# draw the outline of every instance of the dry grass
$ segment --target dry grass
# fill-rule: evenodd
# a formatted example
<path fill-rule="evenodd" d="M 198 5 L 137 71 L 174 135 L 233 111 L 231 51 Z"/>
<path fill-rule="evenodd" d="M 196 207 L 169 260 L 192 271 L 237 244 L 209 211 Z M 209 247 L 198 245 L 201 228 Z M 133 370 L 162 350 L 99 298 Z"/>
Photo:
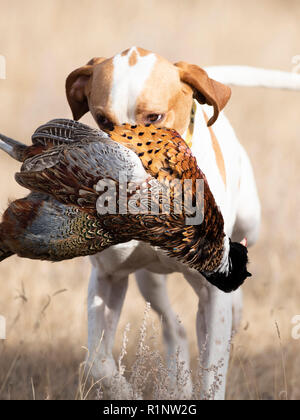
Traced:
<path fill-rule="evenodd" d="M 41 123 L 54 117 L 71 117 L 64 96 L 64 79 L 69 72 L 95 55 L 109 56 L 134 44 L 156 51 L 174 61 L 184 60 L 200 64 L 246 64 L 289 70 L 292 56 L 300 53 L 300 6 L 298 0 L 264 0 L 260 1 L 220 0 L 152 0 L 101 1 L 83 0 L 13 1 L 0 0 L 0 53 L 7 58 L 7 81 L 0 80 L 0 131 L 28 142 L 30 134 Z M 300 271 L 299 228 L 300 135 L 299 122 L 300 97 L 298 93 L 235 88 L 227 113 L 253 161 L 263 208 L 263 222 L 260 240 L 250 252 L 252 278 L 245 287 L 245 309 L 241 330 L 235 338 L 228 380 L 227 399 L 300 399 L 300 342 L 291 338 L 291 318 L 300 311 L 300 285 L 298 277 Z M 85 355 L 86 331 L 86 294 L 89 265 L 87 258 L 55 265 L 12 258 L 0 264 L 0 314 L 6 315 L 8 326 L 7 340 L 0 342 L 0 399 L 74 399 L 78 393 L 79 367 Z M 142 321 L 144 304 L 132 280 L 125 304 L 116 344 L 116 356 L 121 348 L 123 328 L 130 322 L 128 353 L 122 363 L 133 366 L 139 329 Z M 187 328 L 195 367 L 196 361 L 196 343 L 194 329 L 196 302 L 194 294 L 179 276 L 172 276 L 169 281 L 171 301 Z M 12 178 L 18 166 L 0 154 L 1 175 L 0 210 L 4 209 L 8 200 L 25 194 Z M 90 116 L 84 119 L 90 124 Z M 280 332 L 279 340 L 276 322 Z"/>

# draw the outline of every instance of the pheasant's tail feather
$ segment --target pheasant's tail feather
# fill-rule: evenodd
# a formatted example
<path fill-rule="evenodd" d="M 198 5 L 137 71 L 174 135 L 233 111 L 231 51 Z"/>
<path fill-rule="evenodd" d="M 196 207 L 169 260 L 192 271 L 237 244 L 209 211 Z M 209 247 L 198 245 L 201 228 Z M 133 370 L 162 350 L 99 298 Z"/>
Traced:
<path fill-rule="evenodd" d="M 44 146 L 50 143 L 54 146 L 73 144 L 80 141 L 85 140 L 90 142 L 99 140 L 99 138 L 108 136 L 106 133 L 102 132 L 98 129 L 94 129 L 86 125 L 76 121 L 65 119 L 54 119 L 43 125 L 38 128 L 32 136 L 32 144 L 40 144 Z"/>
<path fill-rule="evenodd" d="M 21 162 L 25 159 L 23 157 L 27 147 L 27 146 L 21 143 L 2 134 L 0 134 L 0 149 L 4 151 L 12 157 L 17 160 Z"/>

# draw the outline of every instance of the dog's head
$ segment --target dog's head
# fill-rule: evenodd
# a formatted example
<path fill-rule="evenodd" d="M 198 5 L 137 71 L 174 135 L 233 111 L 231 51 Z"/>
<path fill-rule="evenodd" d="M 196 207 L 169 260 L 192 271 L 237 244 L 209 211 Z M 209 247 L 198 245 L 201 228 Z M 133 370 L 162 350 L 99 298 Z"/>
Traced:
<path fill-rule="evenodd" d="M 190 113 L 193 97 L 201 104 L 207 104 L 213 106 L 214 112 L 207 125 L 212 125 L 230 98 L 231 92 L 230 88 L 208 77 L 207 73 L 200 67 L 183 62 L 173 64 L 158 55 L 140 48 L 133 47 L 111 58 L 95 58 L 89 61 L 86 65 L 75 70 L 69 75 L 66 81 L 66 93 L 75 120 L 80 119 L 86 112 L 90 111 L 100 128 L 115 124 L 129 123 L 134 124 L 144 124 L 151 123 L 158 126 L 176 129 L 182 135 L 189 124 Z"/>

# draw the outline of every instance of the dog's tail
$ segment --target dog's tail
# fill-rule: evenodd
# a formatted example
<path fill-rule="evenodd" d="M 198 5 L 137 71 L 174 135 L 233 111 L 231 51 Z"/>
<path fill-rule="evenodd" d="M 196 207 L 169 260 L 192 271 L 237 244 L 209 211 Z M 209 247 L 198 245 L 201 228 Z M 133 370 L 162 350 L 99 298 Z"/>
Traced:
<path fill-rule="evenodd" d="M 300 90 L 300 74 L 289 72 L 259 68 L 247 66 L 210 66 L 205 68 L 205 69 L 210 77 L 222 83 L 235 86 L 259 87 L 294 90 Z"/>
<path fill-rule="evenodd" d="M 24 152 L 26 151 L 27 147 L 27 146 L 18 141 L 17 141 L 6 136 L 0 133 L 0 149 L 4 151 L 10 155 L 12 157 L 17 160 L 21 162 L 23 161 Z"/>

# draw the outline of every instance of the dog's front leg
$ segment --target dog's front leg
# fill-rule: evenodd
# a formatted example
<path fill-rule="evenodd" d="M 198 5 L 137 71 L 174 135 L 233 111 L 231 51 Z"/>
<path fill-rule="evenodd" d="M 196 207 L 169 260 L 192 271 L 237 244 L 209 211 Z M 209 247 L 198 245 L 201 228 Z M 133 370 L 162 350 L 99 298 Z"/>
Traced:
<path fill-rule="evenodd" d="M 232 311 L 232 295 L 224 293 L 218 289 L 210 285 L 203 287 L 197 278 L 186 278 L 194 289 L 199 298 L 197 318 L 196 324 L 199 352 L 201 356 L 200 360 L 201 366 L 200 372 L 202 385 L 201 396 L 202 399 L 208 399 L 221 400 L 225 399 L 226 381 L 230 352 L 230 347 L 232 335 L 232 324 L 233 320 Z"/>
<path fill-rule="evenodd" d="M 113 275 L 107 275 L 98 265 L 93 267 L 89 285 L 88 296 L 88 350 L 89 350 L 87 363 L 93 378 L 100 383 L 101 387 L 104 391 L 104 397 L 111 399 L 132 399 L 133 396 L 131 388 L 124 377 L 118 371 L 112 352 L 117 327 L 128 285 L 128 277 L 121 278 Z"/>
<path fill-rule="evenodd" d="M 155 274 L 143 269 L 136 272 L 136 277 L 138 286 L 142 294 L 146 301 L 150 302 L 151 306 L 157 313 L 161 319 L 162 323 L 164 342 L 167 353 L 167 364 L 170 377 L 171 387 L 177 395 L 178 399 L 187 399 L 191 397 L 192 391 L 192 382 L 190 372 L 190 362 L 188 341 L 184 327 L 174 312 L 169 301 L 166 283 L 166 275 Z"/>

